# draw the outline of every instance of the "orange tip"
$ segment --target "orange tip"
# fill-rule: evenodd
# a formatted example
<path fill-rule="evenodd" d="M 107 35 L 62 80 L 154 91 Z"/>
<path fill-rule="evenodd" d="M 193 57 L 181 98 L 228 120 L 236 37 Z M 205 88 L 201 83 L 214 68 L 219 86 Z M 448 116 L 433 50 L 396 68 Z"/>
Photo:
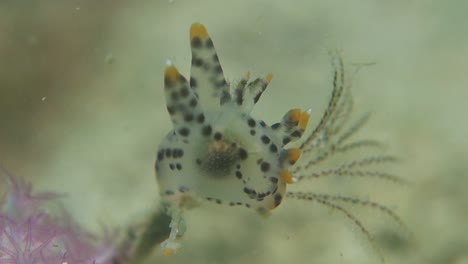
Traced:
<path fill-rule="evenodd" d="M 271 81 L 273 77 L 274 76 L 270 73 L 268 74 L 267 75 L 264 80 L 266 84 L 269 84 Z"/>
<path fill-rule="evenodd" d="M 170 66 L 166 68 L 164 74 L 165 80 L 171 84 L 171 85 L 177 82 L 180 74 L 175 66 Z"/>
<path fill-rule="evenodd" d="M 289 149 L 288 154 L 288 159 L 290 163 L 290 164 L 294 164 L 300 158 L 301 152 L 300 150 L 296 148 L 291 148 L 293 149 Z"/>
<path fill-rule="evenodd" d="M 301 119 L 301 117 L 302 113 L 300 109 L 293 109 L 289 111 L 289 117 L 292 123 L 298 123 Z"/>
<path fill-rule="evenodd" d="M 162 250 L 162 254 L 164 257 L 168 257 L 171 256 L 175 254 L 175 250 L 171 248 L 165 248 Z"/>
<path fill-rule="evenodd" d="M 207 38 L 208 38 L 208 33 L 204 25 L 200 23 L 194 23 L 191 25 L 190 32 L 190 40 L 191 40 L 197 37 L 202 39 Z"/>
<path fill-rule="evenodd" d="M 284 170 L 280 172 L 279 178 L 285 183 L 290 184 L 294 183 L 294 180 L 293 175 L 288 171 Z"/>

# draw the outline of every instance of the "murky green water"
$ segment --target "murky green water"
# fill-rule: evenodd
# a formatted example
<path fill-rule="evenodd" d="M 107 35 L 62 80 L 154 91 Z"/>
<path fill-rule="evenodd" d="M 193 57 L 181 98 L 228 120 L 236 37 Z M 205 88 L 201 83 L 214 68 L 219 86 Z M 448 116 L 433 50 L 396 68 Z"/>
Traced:
<path fill-rule="evenodd" d="M 351 2 L 333 1 L 174 1 L 139 2 L 101 1 L 95 3 L 42 1 L 34 4 L 9 1 L 0 4 L 0 161 L 13 172 L 31 179 L 39 190 L 55 190 L 70 194 L 64 201 L 76 219 L 92 230 L 99 230 L 99 222 L 114 227 L 122 227 L 136 219 L 144 219 L 159 201 L 153 169 L 156 148 L 171 126 L 164 101 L 163 74 L 166 59 L 171 59 L 183 74 L 188 75 L 190 65 L 189 26 L 196 21 L 204 23 L 214 41 L 227 78 L 236 81 L 248 70 L 255 76 L 273 73 L 273 80 L 253 113 L 268 123 L 276 122 L 290 108 L 312 108 L 311 125 L 316 125 L 328 101 L 331 91 L 331 66 L 328 50 L 337 48 L 342 51 L 347 69 L 352 74 L 356 64 L 373 64 L 362 68 L 352 81 L 356 112 L 372 111 L 372 119 L 360 135 L 365 138 L 379 139 L 389 146 L 386 152 L 398 155 L 403 161 L 395 166 L 395 172 L 413 183 L 409 187 L 368 179 L 322 179 L 305 184 L 305 189 L 323 193 L 346 194 L 381 202 L 397 212 L 413 232 L 418 243 L 417 247 L 399 237 L 400 231 L 391 220 L 375 211 L 351 206 L 350 210 L 368 227 L 389 263 L 468 263 L 467 196 L 465 192 L 468 148 L 466 119 L 468 91 L 467 63 L 468 45 L 466 3 L 426 1 L 380 3 L 372 1 Z M 315 203 L 287 200 L 265 220 L 249 210 L 212 205 L 191 210 L 185 215 L 188 227 L 180 253 L 170 258 L 154 257 L 155 261 L 171 263 L 375 263 L 379 260 L 364 236 L 341 214 Z"/>

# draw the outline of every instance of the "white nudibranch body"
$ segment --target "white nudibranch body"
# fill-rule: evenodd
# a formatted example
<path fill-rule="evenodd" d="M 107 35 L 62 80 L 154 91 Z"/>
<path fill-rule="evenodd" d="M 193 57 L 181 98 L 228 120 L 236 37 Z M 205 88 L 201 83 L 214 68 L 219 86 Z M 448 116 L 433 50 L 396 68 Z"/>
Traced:
<path fill-rule="evenodd" d="M 164 88 L 167 106 L 174 128 L 160 145 L 157 153 L 156 174 L 162 198 L 173 206 L 181 208 L 194 200 L 210 200 L 219 204 L 252 208 L 263 214 L 277 207 L 284 198 L 287 183 L 293 183 L 293 176 L 287 169 L 300 158 L 300 151 L 295 148 L 285 148 L 287 144 L 300 138 L 305 130 L 310 115 L 298 109 L 288 111 L 280 122 L 270 126 L 250 115 L 251 110 L 271 81 L 272 75 L 249 81 L 249 73 L 233 88 L 226 81 L 212 41 L 203 25 L 195 23 L 190 30 L 190 38 L 192 53 L 192 64 L 190 81 L 186 80 L 173 65 L 168 64 L 164 74 L 165 82 Z"/>

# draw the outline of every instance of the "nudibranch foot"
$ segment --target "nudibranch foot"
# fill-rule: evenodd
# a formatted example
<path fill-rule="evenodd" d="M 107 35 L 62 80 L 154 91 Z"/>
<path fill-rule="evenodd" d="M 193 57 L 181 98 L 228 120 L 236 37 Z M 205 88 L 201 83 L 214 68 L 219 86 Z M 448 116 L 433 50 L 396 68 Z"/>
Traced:
<path fill-rule="evenodd" d="M 181 208 L 169 205 L 168 204 L 167 212 L 172 218 L 169 226 L 171 230 L 168 238 L 160 244 L 160 248 L 162 256 L 170 256 L 175 254 L 180 247 L 180 242 L 178 241 L 180 237 L 182 237 L 185 232 L 186 227 L 185 222 L 181 214 Z"/>

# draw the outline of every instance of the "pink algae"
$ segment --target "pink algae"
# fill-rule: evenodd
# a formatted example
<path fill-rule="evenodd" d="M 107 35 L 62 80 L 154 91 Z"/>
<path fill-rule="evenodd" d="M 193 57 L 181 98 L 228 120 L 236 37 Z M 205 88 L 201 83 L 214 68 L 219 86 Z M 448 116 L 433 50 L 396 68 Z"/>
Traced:
<path fill-rule="evenodd" d="M 58 203 L 57 199 L 63 196 L 52 192 L 33 194 L 32 185 L 20 178 L 13 175 L 0 166 L 0 188 L 5 188 L 4 194 L 0 198 L 0 264 L 49 264 L 56 263 L 79 264 L 102 264 L 113 263 L 114 259 L 118 252 L 113 244 L 111 236 L 98 237 L 86 231 L 77 224 L 63 207 L 58 213 L 51 214 L 50 206 L 54 203 Z"/>

